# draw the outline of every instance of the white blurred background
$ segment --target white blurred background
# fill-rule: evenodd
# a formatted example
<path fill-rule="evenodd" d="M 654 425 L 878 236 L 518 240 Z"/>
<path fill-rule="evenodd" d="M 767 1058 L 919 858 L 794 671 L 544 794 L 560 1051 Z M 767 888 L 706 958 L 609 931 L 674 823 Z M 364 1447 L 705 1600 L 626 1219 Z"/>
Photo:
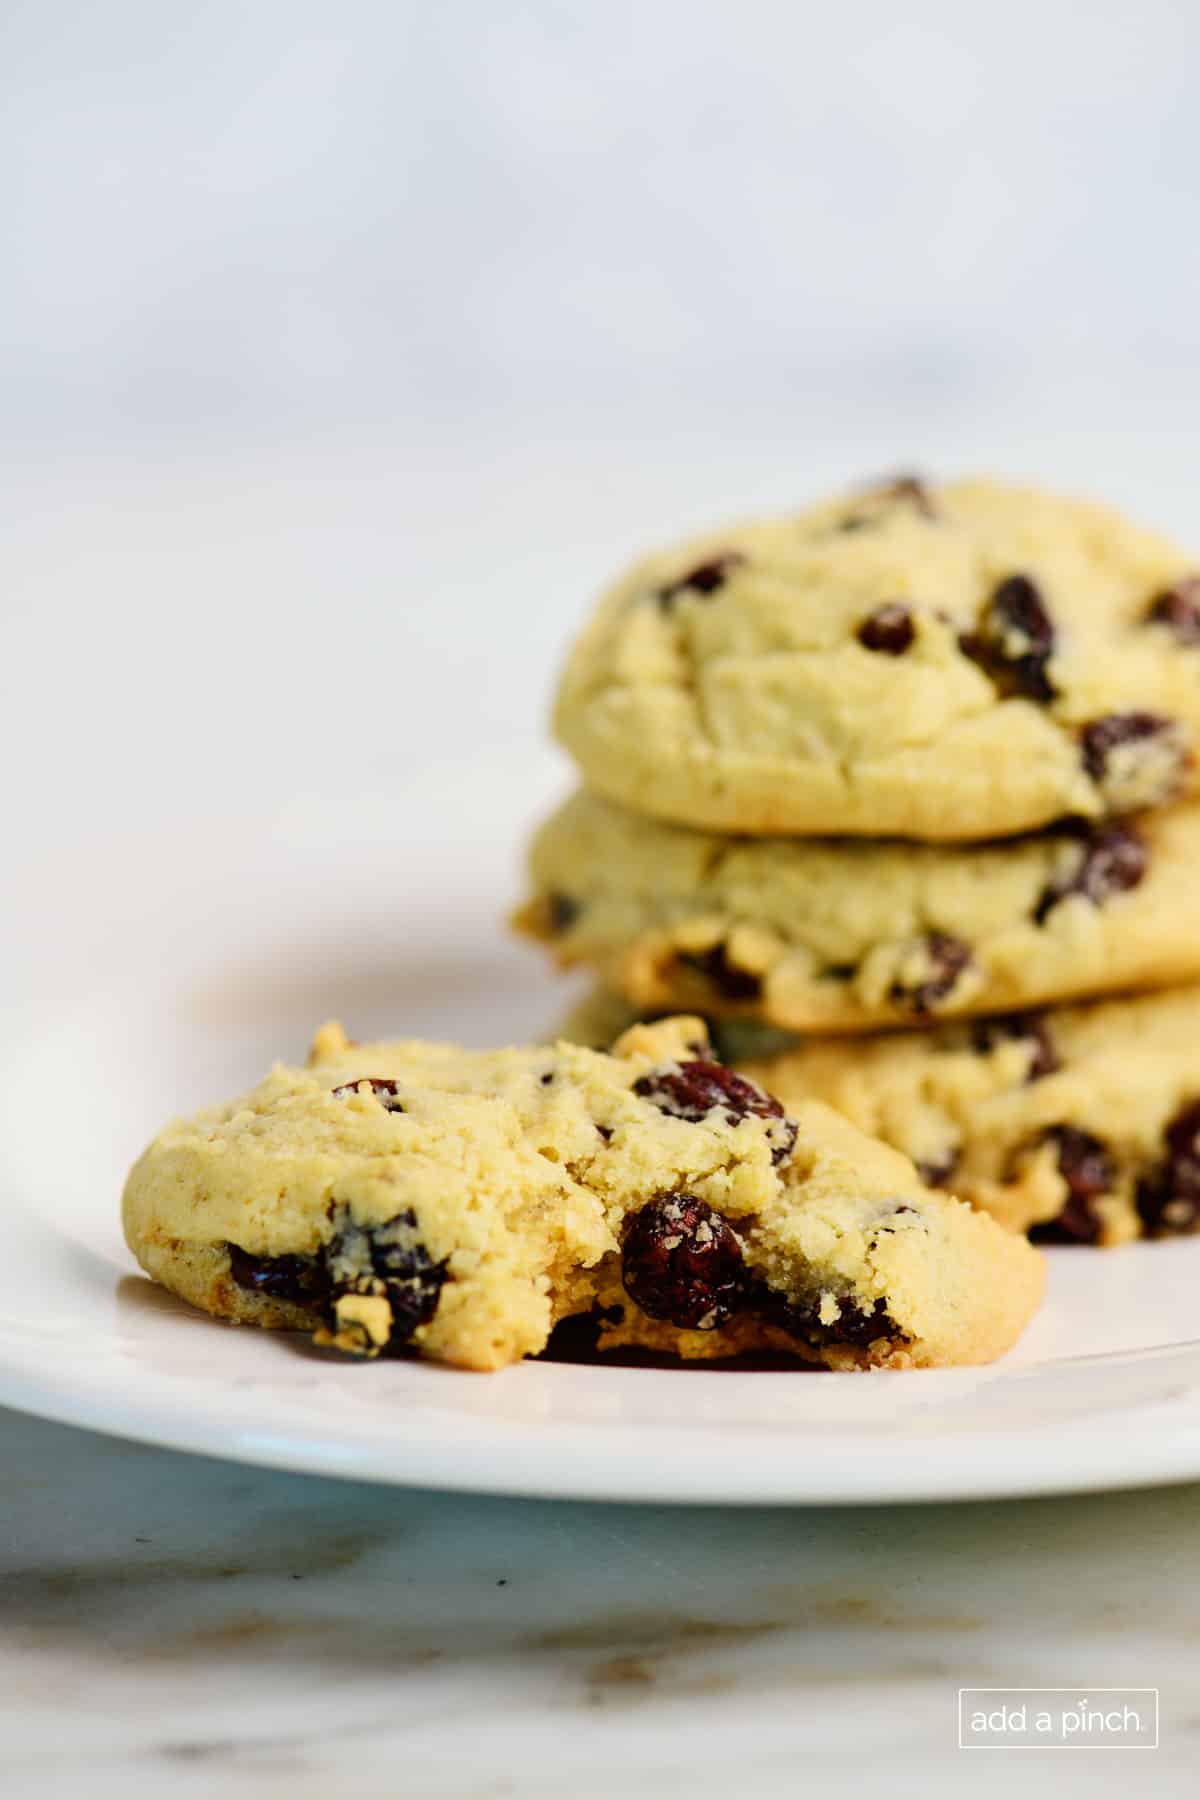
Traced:
<path fill-rule="evenodd" d="M 383 879 L 420 886 L 422 844 L 503 845 L 567 773 L 542 743 L 546 694 L 563 642 L 611 567 L 645 542 L 748 509 L 792 506 L 838 481 L 909 467 L 1007 472 L 1104 494 L 1200 544 L 1196 497 L 1200 8 L 1187 4 L 849 0 L 835 7 L 754 0 L 437 0 L 216 0 L 194 7 L 139 0 L 10 0 L 0 11 L 0 183 L 5 196 L 0 314 L 3 734 L 12 875 L 5 890 L 25 947 L 11 980 L 103 952 L 96 924 L 134 905 L 161 914 L 184 884 L 227 896 L 255 847 L 271 846 L 282 891 L 323 880 L 336 913 L 339 858 L 368 853 Z"/>

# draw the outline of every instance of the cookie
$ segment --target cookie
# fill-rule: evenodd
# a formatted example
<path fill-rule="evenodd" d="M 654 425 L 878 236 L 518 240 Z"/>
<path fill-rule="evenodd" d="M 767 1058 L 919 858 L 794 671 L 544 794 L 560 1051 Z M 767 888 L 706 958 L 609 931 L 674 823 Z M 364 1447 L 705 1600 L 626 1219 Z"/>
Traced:
<path fill-rule="evenodd" d="M 972 480 L 931 487 L 909 478 L 837 499 L 791 517 L 735 527 L 642 559 L 606 595 L 569 656 L 554 711 L 556 732 L 596 791 L 662 818 L 709 829 L 750 833 L 907 836 L 931 840 L 976 840 L 1031 831 L 1066 816 L 1102 818 L 1157 805 L 1192 784 L 1192 744 L 1200 723 L 1200 574 L 1181 550 L 1100 507 L 1019 487 Z"/>
<path fill-rule="evenodd" d="M 533 897 L 517 917 L 518 927 L 547 945 L 563 965 L 584 964 L 637 1008 L 751 1016 L 786 1030 L 850 1032 L 890 1025 L 920 1025 L 940 1016 L 1004 1011 L 1063 999 L 1200 978 L 1200 935 L 1193 926 L 1195 871 L 1200 865 L 1200 806 L 1194 803 L 1125 821 L 1058 827 L 1026 838 L 976 846 L 920 845 L 894 840 L 728 838 L 656 822 L 581 789 L 541 828 L 530 851 Z"/>
<path fill-rule="evenodd" d="M 981 1019 L 922 1032 L 884 1034 L 866 1039 L 784 1039 L 744 1021 L 726 1022 L 714 1035 L 717 1048 L 741 1073 L 767 1087 L 787 1107 L 814 1097 L 836 1108 L 860 1130 L 893 1145 L 914 1161 L 926 1183 L 946 1186 L 1014 1231 L 1031 1231 L 1040 1242 L 1111 1246 L 1139 1237 L 1163 1238 L 1194 1233 L 1200 1226 L 1200 985 L 1154 995 Z M 600 990 L 580 1003 L 560 1029 L 564 1036 L 600 1046 L 631 1025 L 631 1008 Z"/>
<path fill-rule="evenodd" d="M 863 1135 L 821 1103 L 805 1101 L 790 1118 L 770 1096 L 712 1060 L 699 1019 L 635 1027 L 609 1056 L 570 1044 L 482 1053 L 413 1042 L 350 1044 L 336 1026 L 321 1031 L 308 1068 L 279 1066 L 250 1094 L 167 1127 L 132 1169 L 123 1199 L 126 1241 L 151 1277 L 215 1316 L 277 1327 L 316 1329 L 317 1342 L 364 1355 L 411 1350 L 464 1368 L 493 1369 L 542 1350 L 561 1319 L 588 1318 L 602 1347 L 633 1344 L 695 1358 L 777 1349 L 836 1368 L 920 1366 L 988 1361 L 1013 1344 L 1039 1300 L 1043 1274 L 1037 1252 L 958 1200 L 926 1189 L 909 1160 Z"/>

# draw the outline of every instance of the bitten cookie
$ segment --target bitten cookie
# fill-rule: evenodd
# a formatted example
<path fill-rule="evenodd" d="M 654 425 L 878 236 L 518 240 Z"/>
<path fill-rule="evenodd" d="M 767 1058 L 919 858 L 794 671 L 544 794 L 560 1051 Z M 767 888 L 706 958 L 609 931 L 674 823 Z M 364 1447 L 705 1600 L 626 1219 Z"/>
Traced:
<path fill-rule="evenodd" d="M 1099 818 L 1156 806 L 1192 783 L 1191 747 L 1200 722 L 1200 577 L 1188 555 L 1104 508 L 1019 487 L 967 480 L 936 487 L 906 478 L 789 517 L 731 528 L 643 559 L 603 598 L 568 659 L 555 708 L 556 733 L 597 791 L 665 819 L 717 830 L 772 834 L 856 834 L 971 841 L 1025 832 L 1070 815 Z"/>
<path fill-rule="evenodd" d="M 715 1022 L 713 1038 L 724 1059 L 790 1106 L 815 1097 L 913 1159 L 928 1184 L 945 1186 L 1015 1231 L 1031 1230 L 1038 1241 L 1110 1246 L 1141 1236 L 1167 1238 L 1200 1230 L 1200 985 L 1163 993 L 1051 1010 L 984 1018 L 921 1032 L 889 1033 L 866 1039 L 791 1039 L 747 1021 Z M 574 1008 L 559 1030 L 574 1041 L 601 1046 L 631 1026 L 629 1003 L 599 989 Z"/>
<path fill-rule="evenodd" d="M 1200 805 L 1192 804 L 1119 822 L 1061 827 L 1027 838 L 970 847 L 838 840 L 728 838 L 654 821 L 581 790 L 540 829 L 530 852 L 533 898 L 517 917 L 519 927 L 547 945 L 563 965 L 584 964 L 638 1008 L 751 1016 L 784 1029 L 838 1032 L 924 1022 L 940 1016 L 989 1012 L 1200 977 L 1200 935 L 1194 925 L 1195 870 L 1200 866 Z"/>
<path fill-rule="evenodd" d="M 336 1026 L 321 1031 L 307 1069 L 278 1066 L 251 1094 L 168 1127 L 139 1159 L 126 1184 L 123 1222 L 130 1247 L 153 1278 L 216 1316 L 271 1326 L 317 1329 L 318 1342 L 365 1355 L 411 1348 L 465 1368 L 493 1369 L 542 1349 L 559 1319 L 591 1314 L 603 1346 L 636 1343 L 694 1358 L 780 1348 L 838 1369 L 986 1362 L 1011 1346 L 1036 1307 L 1044 1278 L 1037 1252 L 958 1200 L 927 1190 L 908 1159 L 863 1135 L 821 1103 L 805 1101 L 791 1118 L 763 1091 L 710 1059 L 701 1021 L 684 1019 L 632 1030 L 609 1056 L 572 1045 L 482 1053 L 413 1042 L 350 1044 Z"/>

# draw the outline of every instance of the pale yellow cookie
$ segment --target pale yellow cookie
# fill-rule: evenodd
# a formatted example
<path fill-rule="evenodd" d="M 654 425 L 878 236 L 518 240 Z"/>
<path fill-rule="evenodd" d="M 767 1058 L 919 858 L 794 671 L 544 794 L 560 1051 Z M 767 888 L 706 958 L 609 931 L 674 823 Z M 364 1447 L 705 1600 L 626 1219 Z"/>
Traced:
<path fill-rule="evenodd" d="M 715 830 L 775 834 L 858 834 L 969 841 L 1025 832 L 1069 815 L 1100 817 L 1155 805 L 1192 783 L 1191 750 L 1200 722 L 1200 585 L 1190 556 L 1104 507 L 983 480 L 927 486 L 910 479 L 847 495 L 788 517 L 724 529 L 640 560 L 602 600 L 569 657 L 554 710 L 557 734 L 596 791 L 662 818 Z"/>

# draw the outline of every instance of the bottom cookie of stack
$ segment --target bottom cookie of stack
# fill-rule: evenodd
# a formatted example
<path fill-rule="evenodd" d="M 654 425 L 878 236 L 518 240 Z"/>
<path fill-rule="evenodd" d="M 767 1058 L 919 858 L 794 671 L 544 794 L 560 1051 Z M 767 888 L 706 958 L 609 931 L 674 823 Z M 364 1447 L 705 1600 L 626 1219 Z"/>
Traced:
<path fill-rule="evenodd" d="M 1135 1238 L 1188 1234 L 1200 1228 L 1200 985 L 1155 994 L 967 1021 L 928 1030 L 854 1038 L 793 1038 L 740 1021 L 712 1028 L 721 1055 L 789 1107 L 802 1097 L 822 1099 L 857 1126 L 910 1156 L 931 1186 L 944 1185 L 1015 1232 L 1028 1231 L 1039 1241 L 1113 1246 Z M 630 1024 L 632 1008 L 599 990 L 577 1007 L 562 1027 L 562 1035 L 601 1045 Z"/>

